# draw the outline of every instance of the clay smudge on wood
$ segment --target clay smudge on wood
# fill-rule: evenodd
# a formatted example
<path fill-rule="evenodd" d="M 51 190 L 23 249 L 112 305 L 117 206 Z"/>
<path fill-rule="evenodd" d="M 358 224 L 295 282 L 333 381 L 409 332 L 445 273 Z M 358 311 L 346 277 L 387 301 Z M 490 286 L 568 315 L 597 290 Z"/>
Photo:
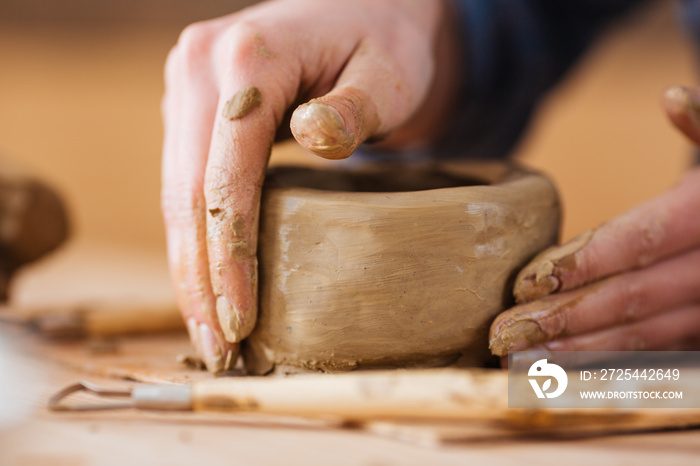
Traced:
<path fill-rule="evenodd" d="M 189 355 L 183 354 L 178 354 L 176 358 L 177 363 L 183 366 L 188 369 L 201 370 L 205 370 L 206 368 L 204 361 L 200 358 L 196 356 Z"/>
<path fill-rule="evenodd" d="M 223 117 L 229 120 L 239 119 L 245 116 L 261 105 L 262 99 L 262 95 L 259 89 L 254 86 L 250 86 L 235 94 L 232 98 L 227 101 L 223 109 Z"/>

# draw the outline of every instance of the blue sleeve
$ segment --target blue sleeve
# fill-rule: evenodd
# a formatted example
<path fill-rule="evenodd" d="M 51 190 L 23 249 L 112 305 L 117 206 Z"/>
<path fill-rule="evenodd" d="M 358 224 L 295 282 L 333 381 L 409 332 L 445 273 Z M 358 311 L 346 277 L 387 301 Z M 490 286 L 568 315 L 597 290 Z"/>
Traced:
<path fill-rule="evenodd" d="M 465 82 L 455 106 L 453 127 L 446 129 L 446 136 L 434 152 L 444 157 L 498 158 L 506 156 L 519 139 L 533 111 L 545 92 L 558 82 L 570 67 L 610 22 L 647 1 L 643 0 L 454 0 L 460 23 Z"/>
<path fill-rule="evenodd" d="M 685 30 L 693 41 L 696 47 L 696 52 L 699 51 L 697 47 L 700 45 L 700 0 L 680 0 L 678 4 L 679 8 L 679 16 L 681 23 L 685 26 Z"/>
<path fill-rule="evenodd" d="M 679 19 L 684 26 L 686 32 L 695 45 L 695 49 L 696 55 L 700 53 L 700 0 L 679 0 Z M 700 166 L 700 149 L 696 148 L 694 164 Z"/>

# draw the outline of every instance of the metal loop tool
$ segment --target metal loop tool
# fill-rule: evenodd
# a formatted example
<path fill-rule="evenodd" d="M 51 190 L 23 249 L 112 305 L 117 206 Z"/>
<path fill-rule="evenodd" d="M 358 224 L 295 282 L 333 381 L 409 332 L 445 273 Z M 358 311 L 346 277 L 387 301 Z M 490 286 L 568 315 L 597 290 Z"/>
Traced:
<path fill-rule="evenodd" d="M 118 409 L 130 409 L 187 410 L 191 410 L 190 393 L 190 387 L 181 385 L 138 385 L 132 388 L 117 389 L 101 387 L 85 381 L 81 381 L 65 388 L 54 395 L 48 401 L 48 408 L 53 411 L 88 411 Z M 100 402 L 88 403 L 67 403 L 66 399 L 72 395 L 81 392 L 88 393 L 98 397 Z M 107 401 L 115 398 L 128 400 L 119 402 Z"/>

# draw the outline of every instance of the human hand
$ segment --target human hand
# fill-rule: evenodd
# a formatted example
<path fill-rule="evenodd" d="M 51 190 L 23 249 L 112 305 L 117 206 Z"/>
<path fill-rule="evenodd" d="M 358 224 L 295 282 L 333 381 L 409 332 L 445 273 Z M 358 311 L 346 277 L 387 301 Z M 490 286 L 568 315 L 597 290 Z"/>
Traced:
<path fill-rule="evenodd" d="M 326 0 L 276 0 L 231 15 L 187 27 L 166 60 L 166 93 L 162 104 L 165 128 L 162 205 L 166 225 L 169 261 L 176 294 L 193 343 L 212 373 L 230 368 L 237 358 L 238 343 L 254 329 L 257 311 L 257 247 L 258 211 L 262 184 L 272 143 L 284 130 L 291 111 L 291 130 L 299 142 L 313 153 L 332 160 L 347 157 L 366 139 L 386 137 L 385 145 L 397 147 L 412 140 L 429 140 L 442 128 L 458 77 L 454 68 L 457 40 L 452 36 L 446 2 L 416 2 L 412 0 L 361 0 L 350 2 L 330 2 Z"/>
<path fill-rule="evenodd" d="M 551 248 L 536 257 L 517 276 L 514 292 L 518 305 L 498 316 L 492 325 L 490 335 L 490 348 L 495 355 L 506 356 L 508 351 L 531 349 L 558 351 L 593 350 L 603 351 L 656 350 L 697 348 L 700 341 L 700 193 L 700 168 L 690 171 L 674 189 L 591 231 L 586 232 L 564 245 Z M 672 121 L 692 140 L 700 145 L 700 91 L 673 87 L 664 95 L 664 105 Z"/>

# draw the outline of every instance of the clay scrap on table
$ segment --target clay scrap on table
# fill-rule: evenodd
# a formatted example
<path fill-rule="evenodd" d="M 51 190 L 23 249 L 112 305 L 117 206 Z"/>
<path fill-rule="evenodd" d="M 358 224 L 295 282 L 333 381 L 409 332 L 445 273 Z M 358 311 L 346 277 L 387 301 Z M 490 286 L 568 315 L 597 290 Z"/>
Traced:
<path fill-rule="evenodd" d="M 260 308 L 257 327 L 244 344 L 243 353 L 247 370 L 255 374 L 309 370 L 342 371 L 359 368 L 444 366 L 459 360 L 462 365 L 482 365 L 489 359 L 487 333 L 493 318 L 512 303 L 512 285 L 515 274 L 537 253 L 556 242 L 560 220 L 558 196 L 551 182 L 542 175 L 501 163 L 469 163 L 408 167 L 384 166 L 357 172 L 287 168 L 270 173 L 266 182 L 261 209 L 259 250 Z"/>
<path fill-rule="evenodd" d="M 10 278 L 19 267 L 36 260 L 55 249 L 68 237 L 68 218 L 66 208 L 57 192 L 6 159 L 0 159 L 0 301 L 6 301 Z"/>

